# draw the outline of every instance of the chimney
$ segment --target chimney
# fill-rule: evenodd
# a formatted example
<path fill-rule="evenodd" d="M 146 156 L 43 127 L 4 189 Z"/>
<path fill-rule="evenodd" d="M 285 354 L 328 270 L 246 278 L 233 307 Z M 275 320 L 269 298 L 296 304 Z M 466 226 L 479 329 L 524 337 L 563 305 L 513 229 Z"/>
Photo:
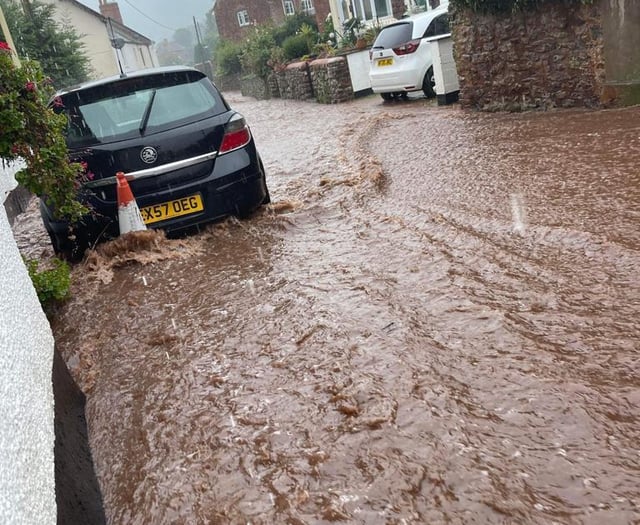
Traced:
<path fill-rule="evenodd" d="M 119 7 L 117 2 L 109 2 L 106 0 L 99 0 L 99 4 L 100 12 L 104 17 L 113 19 L 115 21 L 123 25 L 122 17 L 120 12 Z"/>

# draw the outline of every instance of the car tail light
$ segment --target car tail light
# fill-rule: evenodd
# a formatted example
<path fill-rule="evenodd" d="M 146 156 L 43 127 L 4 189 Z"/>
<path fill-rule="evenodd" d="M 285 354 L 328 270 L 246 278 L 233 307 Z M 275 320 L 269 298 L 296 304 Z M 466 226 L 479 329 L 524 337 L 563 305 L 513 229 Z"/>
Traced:
<path fill-rule="evenodd" d="M 417 50 L 420 44 L 420 39 L 416 39 L 408 42 L 400 46 L 392 49 L 396 55 L 405 55 L 413 53 Z"/>
<path fill-rule="evenodd" d="M 224 154 L 242 147 L 249 143 L 251 136 L 250 130 L 242 116 L 235 114 L 225 126 L 225 131 L 219 151 L 220 154 Z"/>

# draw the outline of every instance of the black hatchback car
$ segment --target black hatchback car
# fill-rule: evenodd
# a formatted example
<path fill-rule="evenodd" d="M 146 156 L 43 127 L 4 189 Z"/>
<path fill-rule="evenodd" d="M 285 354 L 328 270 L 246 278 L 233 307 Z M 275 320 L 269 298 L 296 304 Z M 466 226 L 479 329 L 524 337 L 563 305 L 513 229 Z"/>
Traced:
<path fill-rule="evenodd" d="M 170 67 L 147 70 L 88 83 L 58 93 L 51 103 L 55 111 L 64 112 L 68 120 L 66 139 L 72 161 L 81 163 L 85 172 L 78 190 L 80 200 L 88 206 L 90 213 L 73 225 L 59 219 L 43 197 L 40 202 L 41 214 L 55 252 L 67 258 L 78 259 L 88 247 L 119 235 L 116 184 L 116 173 L 124 171 L 145 223 L 150 227 L 163 229 L 169 233 L 179 232 L 231 215 L 246 216 L 270 201 L 263 165 L 250 130 L 242 115 L 231 109 L 222 95 L 203 73 L 188 67 Z"/>

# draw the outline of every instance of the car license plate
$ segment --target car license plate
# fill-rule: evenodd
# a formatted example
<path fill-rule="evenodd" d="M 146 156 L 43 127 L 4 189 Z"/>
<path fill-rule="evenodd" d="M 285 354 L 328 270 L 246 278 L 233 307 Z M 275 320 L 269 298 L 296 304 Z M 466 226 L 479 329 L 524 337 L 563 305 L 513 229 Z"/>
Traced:
<path fill-rule="evenodd" d="M 378 67 L 384 66 L 388 66 L 393 64 L 393 58 L 382 58 L 384 59 L 379 59 L 377 62 Z"/>
<path fill-rule="evenodd" d="M 141 208 L 140 210 L 144 223 L 148 224 L 173 218 L 198 212 L 204 210 L 201 194 L 194 195 L 175 200 Z"/>

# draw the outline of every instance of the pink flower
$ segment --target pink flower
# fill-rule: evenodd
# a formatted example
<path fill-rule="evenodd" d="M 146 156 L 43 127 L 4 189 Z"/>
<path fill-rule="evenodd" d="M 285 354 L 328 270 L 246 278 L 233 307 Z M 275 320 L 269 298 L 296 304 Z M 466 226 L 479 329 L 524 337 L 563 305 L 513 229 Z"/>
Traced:
<path fill-rule="evenodd" d="M 90 181 L 94 179 L 95 178 L 95 174 L 89 171 L 89 172 L 86 173 L 86 178 Z"/>
<path fill-rule="evenodd" d="M 25 84 L 25 89 L 30 92 L 32 92 L 36 91 L 36 87 L 35 83 L 30 81 Z"/>
<path fill-rule="evenodd" d="M 10 51 L 11 50 L 7 43 L 2 41 L 0 41 L 0 50 L 6 51 Z"/>
<path fill-rule="evenodd" d="M 52 103 L 54 108 L 62 108 L 64 107 L 64 103 L 62 101 L 61 97 L 58 96 L 54 98 Z"/>
<path fill-rule="evenodd" d="M 88 163 L 85 161 L 81 161 L 80 164 L 85 172 L 87 171 L 88 167 Z"/>

